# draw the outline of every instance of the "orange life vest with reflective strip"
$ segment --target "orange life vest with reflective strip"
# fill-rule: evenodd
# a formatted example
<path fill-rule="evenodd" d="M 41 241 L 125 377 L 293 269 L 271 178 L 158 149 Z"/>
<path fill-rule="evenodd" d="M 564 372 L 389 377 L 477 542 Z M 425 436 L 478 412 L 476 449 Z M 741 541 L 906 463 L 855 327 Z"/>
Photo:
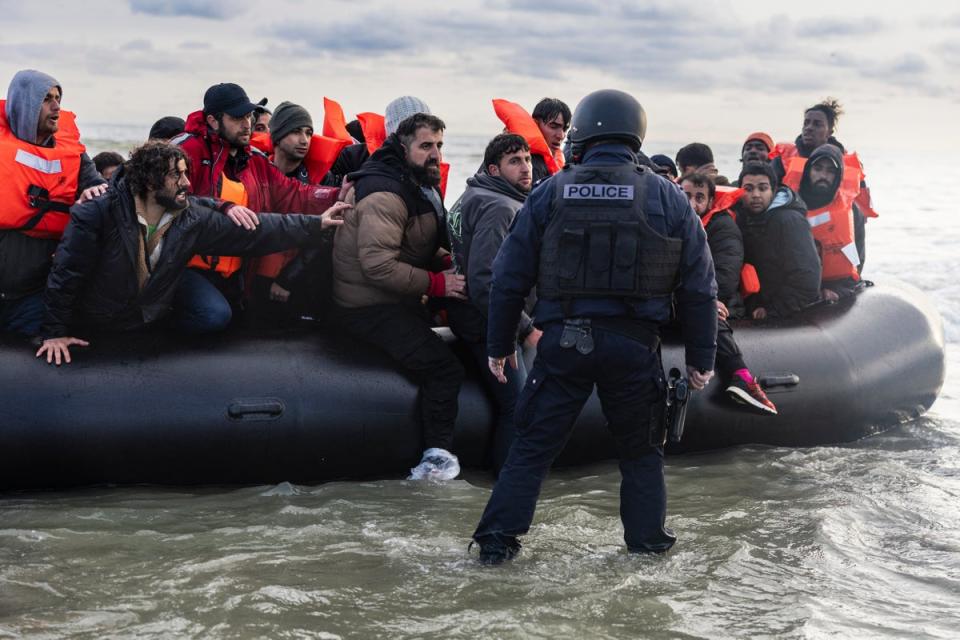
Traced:
<path fill-rule="evenodd" d="M 862 176 L 859 158 L 855 153 L 843 155 L 844 168 L 842 181 L 832 202 L 824 207 L 808 211 L 806 217 L 812 228 L 814 238 L 820 247 L 823 281 L 837 280 L 849 277 L 859 281 L 858 265 L 859 258 L 855 242 L 855 233 L 852 207 L 860 191 Z M 797 156 L 786 162 L 786 173 L 782 183 L 798 192 L 805 165 L 808 159 Z"/>
<path fill-rule="evenodd" d="M 861 162 L 859 168 L 861 178 L 860 191 L 855 200 L 856 203 L 865 217 L 870 217 L 875 218 L 880 216 L 873 207 L 872 199 L 869 187 L 865 183 L 866 176 Z M 786 168 L 790 160 L 800 157 L 799 152 L 795 144 L 791 143 L 778 143 L 768 156 L 771 160 L 780 156 L 784 168 Z"/>
<path fill-rule="evenodd" d="M 69 220 L 69 208 L 76 199 L 81 158 L 85 151 L 73 112 L 61 110 L 54 148 L 43 147 L 19 139 L 14 134 L 7 119 L 4 100 L 0 100 L 0 208 L 0 229 L 13 229 L 35 238 L 59 239 Z"/>
<path fill-rule="evenodd" d="M 188 267 L 216 271 L 226 278 L 232 275 L 239 270 L 242 264 L 242 258 L 234 256 L 224 256 L 194 255 L 189 262 Z M 231 180 L 222 174 L 221 181 L 220 198 L 238 205 L 246 207 L 248 203 L 248 195 L 245 187 L 241 182 Z"/>
<path fill-rule="evenodd" d="M 542 157 L 550 174 L 553 175 L 563 168 L 565 160 L 561 150 L 552 151 L 535 121 L 521 105 L 502 99 L 493 99 L 494 109 L 498 117 L 504 124 L 509 132 L 519 135 L 525 139 L 532 153 Z"/>

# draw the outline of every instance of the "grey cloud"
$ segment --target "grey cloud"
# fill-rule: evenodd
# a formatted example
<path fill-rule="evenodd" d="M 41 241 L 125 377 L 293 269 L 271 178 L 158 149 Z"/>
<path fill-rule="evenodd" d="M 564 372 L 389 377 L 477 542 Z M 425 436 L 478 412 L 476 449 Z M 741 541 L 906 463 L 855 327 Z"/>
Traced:
<path fill-rule="evenodd" d="M 590 4 L 581 0 L 510 0 L 504 8 L 508 9 L 541 13 L 545 15 L 554 14 L 565 14 L 584 15 L 594 13 L 597 9 Z"/>
<path fill-rule="evenodd" d="M 887 27 L 879 20 L 873 17 L 864 19 L 848 20 L 832 18 L 827 18 L 811 20 L 805 20 L 797 23 L 795 31 L 796 35 L 804 38 L 843 37 L 874 34 L 882 31 Z"/>
<path fill-rule="evenodd" d="M 141 13 L 150 15 L 171 17 L 178 16 L 224 20 L 245 12 L 248 2 L 245 0 L 130 0 L 130 7 L 133 13 Z"/>
<path fill-rule="evenodd" d="M 268 28 L 265 34 L 290 44 L 298 44 L 304 47 L 307 52 L 324 53 L 366 54 L 377 55 L 385 53 L 412 50 L 418 42 L 409 36 L 410 30 L 399 30 L 379 19 L 369 19 L 346 25 L 342 23 L 326 23 L 322 25 L 312 25 L 301 22 L 293 23 L 284 23 Z"/>
<path fill-rule="evenodd" d="M 121 51 L 149 51 L 153 50 L 152 44 L 149 40 L 143 39 L 135 39 L 121 45 L 120 48 Z"/>

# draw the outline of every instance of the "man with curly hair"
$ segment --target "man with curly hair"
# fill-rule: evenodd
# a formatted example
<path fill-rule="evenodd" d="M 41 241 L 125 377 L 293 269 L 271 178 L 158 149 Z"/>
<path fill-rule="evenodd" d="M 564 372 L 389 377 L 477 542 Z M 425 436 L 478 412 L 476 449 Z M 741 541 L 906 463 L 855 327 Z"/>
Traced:
<path fill-rule="evenodd" d="M 252 230 L 237 224 L 211 207 L 217 202 L 189 196 L 188 163 L 183 149 L 155 139 L 132 151 L 130 159 L 117 171 L 112 188 L 105 195 L 75 207 L 56 254 L 45 294 L 46 311 L 40 334 L 43 342 L 36 356 L 46 356 L 47 363 L 71 362 L 69 346 L 87 346 L 87 341 L 73 337 L 75 328 L 97 328 L 122 331 L 138 329 L 164 319 L 172 307 L 171 325 L 184 332 L 201 333 L 222 328 L 223 321 L 198 313 L 197 291 L 181 285 L 189 259 L 196 254 L 263 255 L 299 246 L 320 244 L 323 230 L 342 224 L 342 213 L 349 205 L 337 202 L 321 215 L 260 214 L 260 224 Z"/>

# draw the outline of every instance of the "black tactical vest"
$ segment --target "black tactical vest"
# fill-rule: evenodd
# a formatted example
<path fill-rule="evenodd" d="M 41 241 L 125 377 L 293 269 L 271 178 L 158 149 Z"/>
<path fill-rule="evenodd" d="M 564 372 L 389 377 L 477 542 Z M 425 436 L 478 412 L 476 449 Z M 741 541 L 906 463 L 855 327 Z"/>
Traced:
<path fill-rule="evenodd" d="M 676 287 L 682 248 L 682 239 L 663 236 L 649 226 L 643 207 L 650 170 L 632 165 L 602 166 L 577 165 L 560 172 L 551 179 L 554 190 L 554 210 L 541 243 L 537 296 L 544 299 L 569 299 L 587 297 L 621 298 L 639 300 L 671 294 Z"/>

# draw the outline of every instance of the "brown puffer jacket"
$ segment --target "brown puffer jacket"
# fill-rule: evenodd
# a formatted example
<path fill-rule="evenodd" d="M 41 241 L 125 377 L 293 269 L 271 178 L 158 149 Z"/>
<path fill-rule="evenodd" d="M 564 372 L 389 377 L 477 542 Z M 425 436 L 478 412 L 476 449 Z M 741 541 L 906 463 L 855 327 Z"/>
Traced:
<path fill-rule="evenodd" d="M 404 149 L 395 135 L 391 135 L 360 169 L 347 177 L 355 183 L 356 206 L 345 213 L 345 223 L 338 228 L 334 241 L 333 263 L 334 269 L 333 295 L 337 306 L 354 308 L 385 304 L 418 303 L 426 293 L 430 285 L 429 271 L 440 272 L 449 255 L 445 221 L 446 216 L 438 191 L 434 188 L 433 199 L 408 174 Z"/>

